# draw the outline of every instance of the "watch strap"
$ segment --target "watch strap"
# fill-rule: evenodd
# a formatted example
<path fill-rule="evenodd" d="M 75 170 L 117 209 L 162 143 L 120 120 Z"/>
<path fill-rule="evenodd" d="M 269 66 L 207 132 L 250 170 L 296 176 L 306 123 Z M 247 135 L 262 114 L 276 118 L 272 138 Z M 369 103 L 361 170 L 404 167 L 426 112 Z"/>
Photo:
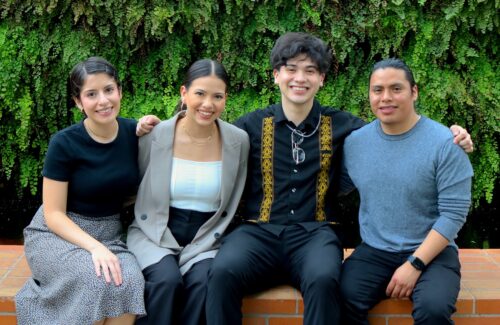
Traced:
<path fill-rule="evenodd" d="M 414 268 L 420 271 L 424 271 L 426 267 L 425 263 L 419 258 L 413 255 L 409 255 L 407 259 Z"/>

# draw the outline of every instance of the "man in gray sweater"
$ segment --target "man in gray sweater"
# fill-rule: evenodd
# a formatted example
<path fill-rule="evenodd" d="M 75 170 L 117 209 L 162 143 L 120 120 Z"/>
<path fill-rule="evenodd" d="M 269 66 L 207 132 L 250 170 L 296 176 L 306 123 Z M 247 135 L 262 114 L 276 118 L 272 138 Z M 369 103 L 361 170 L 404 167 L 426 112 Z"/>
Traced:
<path fill-rule="evenodd" d="M 344 263 L 341 278 L 341 292 L 344 305 L 343 315 L 345 324 L 368 324 L 367 312 L 381 300 L 388 297 L 398 298 L 409 297 L 413 302 L 413 317 L 416 324 L 454 324 L 450 317 L 456 310 L 455 305 L 460 288 L 460 266 L 457 247 L 453 240 L 464 223 L 470 205 L 472 168 L 466 153 L 453 143 L 453 138 L 448 128 L 424 116 L 419 115 L 414 105 L 419 93 L 412 74 L 406 63 L 396 59 L 386 59 L 375 64 L 370 77 L 369 97 L 371 108 L 377 119 L 347 137 L 344 146 L 344 163 L 349 175 L 360 194 L 359 222 L 362 242 Z"/>

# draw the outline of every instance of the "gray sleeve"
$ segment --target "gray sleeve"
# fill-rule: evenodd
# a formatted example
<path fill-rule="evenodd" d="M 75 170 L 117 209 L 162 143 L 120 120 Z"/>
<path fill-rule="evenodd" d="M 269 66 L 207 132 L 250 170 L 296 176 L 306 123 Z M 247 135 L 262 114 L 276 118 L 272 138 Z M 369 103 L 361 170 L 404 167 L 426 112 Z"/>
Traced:
<path fill-rule="evenodd" d="M 469 160 L 465 152 L 450 140 L 445 144 L 441 150 L 438 165 L 436 169 L 436 174 L 438 197 L 438 203 L 439 217 L 432 228 L 437 231 L 442 235 L 449 240 L 453 240 L 465 222 L 471 202 L 471 179 L 473 175 L 473 170 Z"/>

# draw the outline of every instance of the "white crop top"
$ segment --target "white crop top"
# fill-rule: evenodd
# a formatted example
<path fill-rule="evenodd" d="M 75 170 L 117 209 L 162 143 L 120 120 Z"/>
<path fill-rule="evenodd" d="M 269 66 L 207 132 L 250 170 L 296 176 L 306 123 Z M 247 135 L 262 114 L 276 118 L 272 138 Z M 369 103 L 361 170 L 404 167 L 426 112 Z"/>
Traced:
<path fill-rule="evenodd" d="M 171 184 L 170 182 L 170 206 L 181 209 L 186 209 L 204 212 L 210 212 L 215 211 L 219 208 L 220 202 L 221 180 L 221 175 L 222 161 L 201 162 L 181 159 L 173 157 Z"/>

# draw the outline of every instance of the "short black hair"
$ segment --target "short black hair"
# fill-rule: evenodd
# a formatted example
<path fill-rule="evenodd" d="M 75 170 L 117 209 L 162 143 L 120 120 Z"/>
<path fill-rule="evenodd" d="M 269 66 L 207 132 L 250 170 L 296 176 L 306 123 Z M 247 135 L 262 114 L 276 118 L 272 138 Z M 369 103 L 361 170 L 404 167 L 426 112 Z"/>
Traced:
<path fill-rule="evenodd" d="M 396 58 L 388 58 L 375 63 L 370 74 L 369 79 L 370 80 L 372 75 L 376 70 L 388 68 L 392 68 L 400 70 L 403 70 L 406 79 L 410 84 L 411 88 L 413 88 L 416 84 L 413 74 L 411 70 L 406 64 L 405 62 L 400 59 Z"/>
<path fill-rule="evenodd" d="M 332 55 L 330 50 L 324 41 L 312 35 L 301 32 L 288 32 L 277 39 L 277 40 L 271 52 L 270 60 L 272 68 L 278 70 L 283 66 L 286 65 L 288 60 L 296 57 L 302 54 L 306 55 L 312 61 L 318 66 L 319 72 L 324 74 L 329 70 L 332 60 Z"/>
<path fill-rule="evenodd" d="M 99 57 L 91 57 L 86 60 L 81 62 L 74 66 L 70 74 L 69 80 L 70 86 L 70 93 L 73 98 L 79 98 L 83 86 L 88 76 L 92 74 L 104 73 L 111 77 L 117 83 L 118 87 L 121 87 L 117 70 L 113 65 L 103 58 Z"/>

